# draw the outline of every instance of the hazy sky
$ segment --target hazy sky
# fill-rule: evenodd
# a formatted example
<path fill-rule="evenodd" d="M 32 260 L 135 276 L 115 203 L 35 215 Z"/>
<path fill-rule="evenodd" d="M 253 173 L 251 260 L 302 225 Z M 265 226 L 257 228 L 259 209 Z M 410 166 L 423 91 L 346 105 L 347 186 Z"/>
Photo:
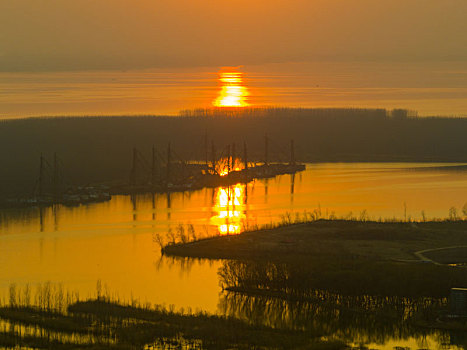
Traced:
<path fill-rule="evenodd" d="M 154 67 L 218 66 L 298 61 L 467 61 L 467 0 L 0 0 L 0 71 L 70 70 L 75 69 L 132 69 Z"/>

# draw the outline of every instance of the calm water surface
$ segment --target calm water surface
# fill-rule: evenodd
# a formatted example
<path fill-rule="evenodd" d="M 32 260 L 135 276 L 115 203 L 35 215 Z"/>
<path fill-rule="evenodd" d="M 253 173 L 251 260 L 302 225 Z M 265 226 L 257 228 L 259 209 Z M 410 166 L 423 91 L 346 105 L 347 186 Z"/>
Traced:
<path fill-rule="evenodd" d="M 249 102 L 254 106 L 319 107 L 347 108 L 351 107 L 368 108 L 402 108 L 416 110 L 422 115 L 465 116 L 467 108 L 467 65 L 463 62 L 394 63 L 361 62 L 347 63 L 339 62 L 285 63 L 241 66 L 240 70 L 244 73 L 244 83 L 249 92 Z M 221 67 L 205 67 L 189 69 L 164 69 L 117 71 L 54 72 L 30 73 L 0 73 L 0 119 L 13 117 L 69 115 L 138 115 L 144 114 L 157 115 L 165 114 L 176 115 L 182 109 L 204 108 L 211 107 L 221 91 L 218 74 Z"/>
<path fill-rule="evenodd" d="M 246 185 L 237 185 L 230 188 L 205 189 L 189 193 L 131 196 L 115 196 L 109 202 L 73 207 L 58 206 L 54 208 L 4 211 L 0 216 L 0 297 L 6 295 L 10 283 L 35 285 L 47 281 L 62 283 L 66 289 L 80 292 L 81 296 L 95 295 L 97 279 L 112 293 L 127 301 L 132 297 L 149 302 L 217 313 L 226 313 L 226 297 L 220 289 L 217 271 L 223 262 L 175 260 L 161 256 L 157 236 L 167 240 L 168 231 L 179 236 L 181 224 L 186 234 L 192 224 L 197 237 L 217 234 L 238 233 L 248 227 L 280 222 L 286 212 L 292 213 L 292 217 L 320 208 L 323 217 L 358 217 L 365 213 L 371 218 L 410 218 L 421 219 L 423 210 L 427 218 L 447 217 L 450 207 L 456 207 L 459 213 L 467 200 L 467 172 L 449 169 L 440 164 L 361 163 L 357 164 L 308 164 L 306 171 L 296 175 L 284 175 L 273 179 L 252 181 Z M 415 337 L 404 342 L 418 342 L 420 338 Z M 427 340 L 436 345 L 440 342 L 431 338 Z M 384 341 L 390 347 L 392 338 Z"/>

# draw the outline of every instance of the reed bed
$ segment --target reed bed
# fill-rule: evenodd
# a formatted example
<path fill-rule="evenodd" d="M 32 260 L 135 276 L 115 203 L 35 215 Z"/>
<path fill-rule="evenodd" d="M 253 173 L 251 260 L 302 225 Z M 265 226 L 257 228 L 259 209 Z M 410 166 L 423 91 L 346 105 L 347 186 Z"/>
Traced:
<path fill-rule="evenodd" d="M 125 349 L 222 349 L 234 347 L 240 349 L 249 349 L 288 348 L 307 345 L 324 346 L 322 341 L 301 331 L 276 329 L 259 325 L 253 325 L 230 317 L 209 315 L 203 312 L 192 312 L 192 310 L 176 310 L 172 305 L 168 307 L 143 303 L 136 299 L 125 301 L 112 297 L 108 292 L 103 292 L 99 280 L 96 286 L 96 298 L 81 300 L 78 294 L 64 292 L 62 287 L 48 283 L 36 287 L 34 294 L 38 296 L 32 300 L 27 297 L 32 289 L 28 284 L 22 289 L 14 285 L 10 285 L 8 302 L 4 299 L 0 307 L 0 346 L 7 348 L 27 347 L 40 348 L 74 349 L 78 348 L 101 349 L 108 348 Z M 329 342 L 328 347 L 334 349 L 344 348 L 344 344 L 337 342 Z"/>

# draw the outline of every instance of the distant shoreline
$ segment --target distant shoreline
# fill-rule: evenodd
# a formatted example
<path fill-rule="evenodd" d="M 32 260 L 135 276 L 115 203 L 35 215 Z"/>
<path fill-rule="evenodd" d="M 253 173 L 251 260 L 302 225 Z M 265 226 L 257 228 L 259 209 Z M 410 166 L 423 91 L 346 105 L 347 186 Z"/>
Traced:
<path fill-rule="evenodd" d="M 65 180 L 77 186 L 91 184 L 129 181 L 133 150 L 137 149 L 146 160 L 150 159 L 153 146 L 161 155 L 160 160 L 165 162 L 169 142 L 174 153 L 174 161 L 185 161 L 190 159 L 211 160 L 213 149 L 216 157 L 225 156 L 228 145 L 236 145 L 236 154 L 242 157 L 244 144 L 248 149 L 248 159 L 253 162 L 265 162 L 265 134 L 270 139 L 269 161 L 289 162 L 290 156 L 290 143 L 294 141 L 296 161 L 305 163 L 364 162 L 467 163 L 467 118 L 420 118 L 410 116 L 410 111 L 399 110 L 389 111 L 382 109 L 315 109 L 271 108 L 267 109 L 221 110 L 203 110 L 177 117 L 154 117 L 150 116 L 128 117 L 91 117 L 87 118 L 71 117 L 33 118 L 0 121 L 0 157 L 2 164 L 0 175 L 0 196 L 22 193 L 30 194 L 38 175 L 39 161 L 41 153 L 50 163 L 55 152 L 63 164 L 63 175 Z"/>

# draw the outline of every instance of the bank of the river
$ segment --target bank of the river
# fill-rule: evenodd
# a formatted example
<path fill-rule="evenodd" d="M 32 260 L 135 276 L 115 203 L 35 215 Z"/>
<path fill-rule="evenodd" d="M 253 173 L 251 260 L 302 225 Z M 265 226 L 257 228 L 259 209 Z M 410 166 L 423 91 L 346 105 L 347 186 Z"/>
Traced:
<path fill-rule="evenodd" d="M 148 306 L 122 304 L 102 298 L 75 302 L 67 306 L 63 304 L 59 305 L 53 302 L 55 296 L 48 296 L 45 301 L 53 303 L 36 307 L 22 303 L 18 305 L 16 297 L 8 306 L 0 306 L 0 322 L 4 328 L 0 332 L 0 348 L 68 349 L 201 349 L 286 349 L 295 348 L 304 349 L 329 350 L 348 349 L 343 342 L 321 340 L 319 334 L 312 334 L 302 331 L 274 329 L 270 327 L 254 325 L 238 320 L 188 311 L 184 313 L 168 310 L 161 306 L 152 307 Z"/>
<path fill-rule="evenodd" d="M 239 315 L 255 313 L 254 309 L 247 311 L 254 300 L 267 300 L 272 305 L 281 300 L 289 305 L 301 305 L 300 309 L 320 310 L 313 313 L 324 324 L 328 324 L 338 314 L 340 319 L 355 320 L 365 331 L 379 324 L 380 328 L 411 329 L 409 333 L 442 331 L 466 333 L 467 329 L 467 318 L 452 317 L 448 299 L 452 287 L 467 287 L 467 269 L 438 263 L 414 254 L 420 251 L 442 247 L 466 246 L 467 240 L 467 221 L 454 221 L 415 223 L 398 222 L 394 223 L 319 220 L 315 222 L 288 225 L 281 227 L 244 233 L 236 236 L 223 236 L 186 243 L 166 246 L 163 251 L 166 255 L 215 259 L 227 259 L 219 271 L 220 284 L 241 306 L 237 311 Z M 466 250 L 457 249 L 455 257 L 464 261 L 460 254 Z M 240 303 L 243 297 L 248 298 L 245 304 Z M 351 320 L 347 327 L 353 328 Z"/>
<path fill-rule="evenodd" d="M 335 220 L 319 220 L 313 222 L 284 225 L 274 228 L 245 232 L 239 235 L 219 236 L 182 244 L 168 245 L 163 249 L 166 254 L 172 255 L 216 259 L 237 259 L 252 258 L 259 259 L 306 256 L 310 257 L 323 256 L 357 257 L 384 260 L 415 262 L 419 260 L 413 253 L 422 250 L 467 245 L 467 221 L 413 222 L 378 222 Z"/>
<path fill-rule="evenodd" d="M 337 220 L 321 220 L 314 222 L 288 225 L 276 228 L 247 232 L 234 236 L 223 236 L 182 244 L 168 245 L 162 250 L 166 255 L 215 259 L 230 259 L 261 263 L 268 262 L 289 266 L 287 283 L 291 283 L 290 270 L 294 271 L 293 275 L 298 278 L 297 286 L 288 286 L 325 289 L 340 293 L 354 295 L 362 294 L 407 296 L 414 297 L 425 296 L 446 297 L 452 287 L 467 287 L 467 269 L 432 263 L 428 260 L 422 260 L 415 253 L 419 251 L 444 247 L 467 246 L 467 221 L 451 221 L 416 223 L 397 222 L 393 223 L 347 221 Z"/>

